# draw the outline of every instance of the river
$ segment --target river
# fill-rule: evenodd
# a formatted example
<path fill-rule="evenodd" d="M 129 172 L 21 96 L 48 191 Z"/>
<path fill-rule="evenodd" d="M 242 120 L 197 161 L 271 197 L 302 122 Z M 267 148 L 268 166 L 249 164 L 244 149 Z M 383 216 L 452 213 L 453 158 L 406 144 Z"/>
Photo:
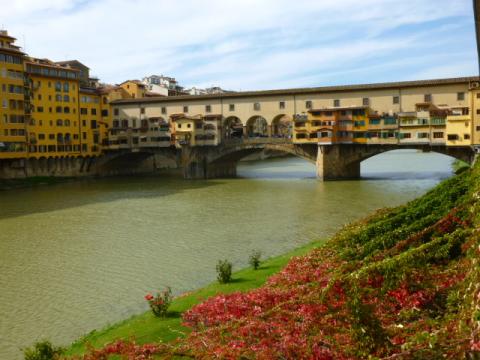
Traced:
<path fill-rule="evenodd" d="M 22 359 L 19 349 L 41 339 L 49 339 L 56 344 L 67 344 L 85 333 L 146 310 L 145 293 L 170 285 L 176 294 L 196 288 L 215 280 L 215 261 L 225 258 L 232 261 L 236 269 L 246 266 L 251 249 L 260 249 L 265 256 L 279 255 L 314 239 L 326 238 L 347 222 L 365 216 L 375 209 L 404 203 L 424 193 L 444 178 L 451 176 L 451 159 L 442 155 L 404 150 L 379 155 L 362 163 L 362 181 L 320 182 L 316 180 L 314 166 L 300 159 L 287 158 L 248 163 L 239 166 L 239 178 L 226 180 L 190 181 L 167 176 L 114 178 L 73 182 L 48 186 L 0 192 L 0 359 Z"/>

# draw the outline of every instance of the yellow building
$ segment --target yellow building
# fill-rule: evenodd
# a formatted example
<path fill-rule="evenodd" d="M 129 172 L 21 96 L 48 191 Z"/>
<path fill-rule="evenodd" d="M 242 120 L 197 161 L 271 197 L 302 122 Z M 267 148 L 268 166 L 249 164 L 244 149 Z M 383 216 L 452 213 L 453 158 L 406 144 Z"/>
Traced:
<path fill-rule="evenodd" d="M 173 123 L 173 136 L 175 143 L 175 147 L 180 147 L 184 145 L 194 146 L 203 145 L 203 132 L 204 120 L 202 116 L 189 116 L 182 114 L 174 114 L 170 117 Z"/>
<path fill-rule="evenodd" d="M 147 92 L 147 88 L 145 84 L 144 84 L 138 80 L 128 80 L 118 85 L 122 88 L 128 93 L 130 98 L 141 98 L 145 97 Z"/>
<path fill-rule="evenodd" d="M 28 75 L 32 92 L 31 104 L 33 109 L 30 123 L 28 127 L 30 146 L 28 157 L 53 157 L 76 156 L 81 155 L 81 143 L 78 118 L 79 74 L 78 70 L 58 65 L 48 59 L 38 59 L 30 58 L 26 63 L 26 71 Z"/>
<path fill-rule="evenodd" d="M 80 130 L 81 148 L 82 154 L 86 154 L 96 156 L 100 155 L 102 150 L 102 145 L 107 139 L 107 127 L 108 123 L 102 120 L 102 116 L 101 95 L 94 89 L 84 88 L 80 88 L 79 97 L 79 112 Z"/>
<path fill-rule="evenodd" d="M 26 124 L 29 120 L 30 105 L 29 102 L 29 90 L 25 83 L 24 64 L 25 55 L 15 43 L 15 38 L 9 36 L 7 32 L 2 30 L 0 33 L 0 159 L 24 158 L 27 154 L 27 135 Z"/>
<path fill-rule="evenodd" d="M 447 122 L 446 129 L 447 136 L 446 137 L 446 141 L 447 145 L 452 146 L 467 146 L 472 144 L 472 116 L 470 113 L 469 108 L 465 107 L 453 108 L 451 112 L 446 118 Z"/>

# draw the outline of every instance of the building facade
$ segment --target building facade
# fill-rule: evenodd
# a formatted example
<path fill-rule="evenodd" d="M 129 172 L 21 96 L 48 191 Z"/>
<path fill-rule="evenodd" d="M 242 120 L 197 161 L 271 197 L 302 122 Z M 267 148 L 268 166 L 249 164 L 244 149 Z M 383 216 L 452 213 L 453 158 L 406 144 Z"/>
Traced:
<path fill-rule="evenodd" d="M 207 117 L 214 114 L 221 118 L 219 141 L 234 133 L 238 138 L 241 123 L 241 137 L 285 137 L 298 144 L 309 143 L 324 145 L 339 143 L 382 144 L 423 144 L 457 146 L 467 146 L 480 145 L 480 87 L 477 77 L 345 86 L 219 94 L 198 96 L 182 96 L 171 98 L 126 99 L 113 102 L 115 114 L 113 120 L 120 124 L 134 124 L 128 120 L 136 117 L 139 112 L 147 118 L 158 118 L 171 123 L 181 115 L 186 119 Z"/>

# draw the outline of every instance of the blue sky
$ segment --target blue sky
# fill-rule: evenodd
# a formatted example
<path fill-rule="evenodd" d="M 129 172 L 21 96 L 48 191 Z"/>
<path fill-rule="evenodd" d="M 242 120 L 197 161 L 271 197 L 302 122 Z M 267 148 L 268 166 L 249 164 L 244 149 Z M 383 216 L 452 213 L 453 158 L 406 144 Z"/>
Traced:
<path fill-rule="evenodd" d="M 0 22 L 32 56 L 49 58 L 55 60 L 78 59 L 92 69 L 92 74 L 109 83 L 115 83 L 152 74 L 163 74 L 176 77 L 182 85 L 202 87 L 214 85 L 234 90 L 268 89 L 393 81 L 476 75 L 478 71 L 472 5 L 470 0 L 226 0 L 0 0 Z"/>

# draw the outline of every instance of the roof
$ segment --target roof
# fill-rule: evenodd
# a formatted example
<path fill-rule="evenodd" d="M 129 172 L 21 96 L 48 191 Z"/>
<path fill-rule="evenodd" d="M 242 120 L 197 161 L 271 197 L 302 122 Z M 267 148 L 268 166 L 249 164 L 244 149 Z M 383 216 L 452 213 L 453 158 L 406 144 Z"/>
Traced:
<path fill-rule="evenodd" d="M 128 83 L 133 83 L 139 86 L 141 86 L 145 87 L 146 85 L 140 81 L 138 80 L 127 80 L 119 84 L 122 85 Z"/>
<path fill-rule="evenodd" d="M 66 61 L 62 61 L 56 62 L 56 64 L 63 65 L 76 66 L 74 65 L 80 66 L 85 68 L 90 69 L 90 68 L 79 61 L 77 60 L 68 60 Z"/>
<path fill-rule="evenodd" d="M 219 94 L 193 95 L 185 95 L 165 97 L 154 97 L 116 100 L 112 103 L 119 104 L 133 104 L 148 103 L 177 102 L 214 99 L 225 99 L 245 97 L 256 97 L 286 95 L 304 95 L 322 93 L 336 93 L 350 91 L 375 90 L 396 89 L 402 88 L 419 87 L 458 84 L 466 84 L 475 81 L 479 81 L 480 77 L 476 76 L 464 77 L 441 79 L 381 83 L 365 84 L 330 86 L 306 88 L 252 91 L 225 93 Z"/>
<path fill-rule="evenodd" d="M 68 70 L 76 72 L 79 72 L 80 70 L 74 68 L 63 66 L 60 64 L 52 61 L 52 60 L 45 58 L 40 58 L 28 57 L 26 61 L 27 63 L 44 66 L 52 67 L 57 69 Z"/>
<path fill-rule="evenodd" d="M 17 39 L 13 37 L 9 35 L 8 36 L 8 31 L 6 30 L 0 30 L 0 37 L 7 38 L 12 40 L 16 40 Z"/>

